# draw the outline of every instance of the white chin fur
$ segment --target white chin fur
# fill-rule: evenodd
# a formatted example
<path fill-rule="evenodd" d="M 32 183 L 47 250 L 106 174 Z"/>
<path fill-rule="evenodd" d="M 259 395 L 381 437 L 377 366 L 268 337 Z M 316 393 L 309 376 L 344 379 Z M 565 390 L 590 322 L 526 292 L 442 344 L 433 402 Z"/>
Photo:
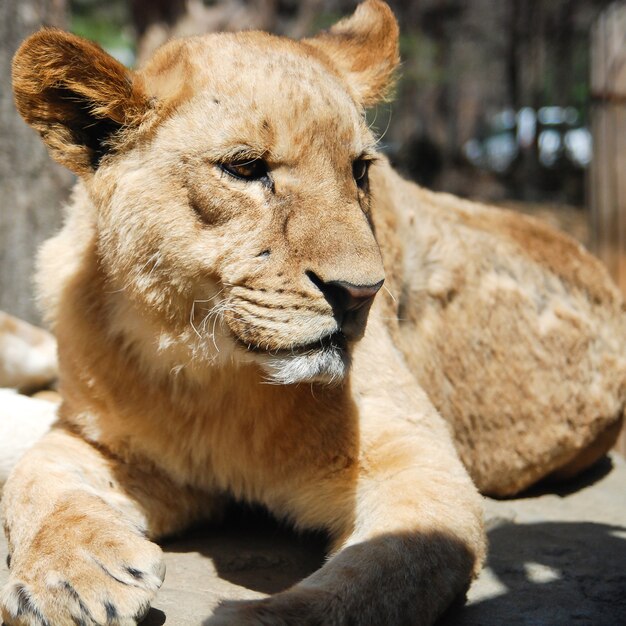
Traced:
<path fill-rule="evenodd" d="M 350 366 L 350 358 L 347 352 L 337 347 L 333 346 L 303 354 L 283 355 L 262 354 L 257 360 L 268 375 L 268 381 L 275 384 L 315 383 L 337 384 L 345 378 Z"/>

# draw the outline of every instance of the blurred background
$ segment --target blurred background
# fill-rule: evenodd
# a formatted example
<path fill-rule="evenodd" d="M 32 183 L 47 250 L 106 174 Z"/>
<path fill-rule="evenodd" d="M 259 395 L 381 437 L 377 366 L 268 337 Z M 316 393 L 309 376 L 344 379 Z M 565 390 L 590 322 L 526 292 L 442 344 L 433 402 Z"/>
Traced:
<path fill-rule="evenodd" d="M 388 0 L 400 22 L 402 66 L 393 101 L 369 112 L 370 120 L 382 138 L 381 146 L 399 170 L 422 185 L 537 215 L 572 234 L 601 257 L 620 286 L 626 291 L 626 12 L 626 1 L 600 0 Z M 34 249 L 60 224 L 60 205 L 71 184 L 72 177 L 48 159 L 40 142 L 16 115 L 10 92 L 10 59 L 22 39 L 43 24 L 63 27 L 94 40 L 130 67 L 139 63 L 168 38 L 217 30 L 262 29 L 295 37 L 311 34 L 353 11 L 357 2 L 348 0 L 0 0 L 0 190 L 0 308 L 37 323 L 30 285 Z"/>

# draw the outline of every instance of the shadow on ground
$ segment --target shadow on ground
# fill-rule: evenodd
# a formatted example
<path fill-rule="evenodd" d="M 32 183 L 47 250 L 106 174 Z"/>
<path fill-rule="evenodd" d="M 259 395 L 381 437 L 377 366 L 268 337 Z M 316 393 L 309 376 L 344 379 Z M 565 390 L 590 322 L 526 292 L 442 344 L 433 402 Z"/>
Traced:
<path fill-rule="evenodd" d="M 197 552 L 211 560 L 218 576 L 232 584 L 265 594 L 272 594 L 284 590 L 321 567 L 324 561 L 327 538 L 325 534 L 307 532 L 297 533 L 287 526 L 276 521 L 262 508 L 242 506 L 233 506 L 228 512 L 224 521 L 218 525 L 200 528 L 186 534 L 184 538 L 165 544 L 163 548 L 172 553 Z"/>
<path fill-rule="evenodd" d="M 540 485 L 517 500 L 486 501 L 490 546 L 486 567 L 470 590 L 468 605 L 449 611 L 438 626 L 626 626 L 626 463 L 616 455 L 612 465 L 609 459 L 575 481 L 559 486 Z M 285 589 L 319 568 L 324 560 L 326 537 L 318 534 L 296 534 L 259 509 L 234 508 L 222 524 L 199 528 L 163 545 L 168 570 L 165 582 L 142 626 L 197 626 L 210 617 L 221 603 L 259 598 Z M 0 583 L 4 582 L 8 573 L 1 560 L 0 565 Z M 6 544 L 0 538 L 0 559 L 6 557 Z"/>
<path fill-rule="evenodd" d="M 496 525 L 489 531 L 490 549 L 485 571 L 470 593 L 469 604 L 450 611 L 440 622 L 440 626 L 567 625 L 617 626 L 626 623 L 626 520 L 624 526 L 589 522 L 546 521 L 534 523 L 518 523 L 495 520 Z M 181 539 L 167 544 L 164 549 L 175 555 L 197 552 L 214 566 L 214 576 L 237 586 L 265 594 L 275 593 L 297 582 L 320 567 L 324 560 L 325 537 L 317 534 L 295 534 L 259 510 L 238 509 L 231 512 L 225 523 L 215 527 L 197 529 Z M 162 626 L 165 616 L 154 611 L 142 626 Z M 587 488 L 597 480 L 591 474 L 583 480 Z"/>
<path fill-rule="evenodd" d="M 532 625 L 569 626 L 573 624 L 600 626 L 616 626 L 626 623 L 626 527 L 587 522 L 546 522 L 530 524 L 502 524 L 489 531 L 490 548 L 484 576 L 490 577 L 488 592 L 470 601 L 470 605 L 450 612 L 441 622 L 440 626 L 469 626 Z"/>

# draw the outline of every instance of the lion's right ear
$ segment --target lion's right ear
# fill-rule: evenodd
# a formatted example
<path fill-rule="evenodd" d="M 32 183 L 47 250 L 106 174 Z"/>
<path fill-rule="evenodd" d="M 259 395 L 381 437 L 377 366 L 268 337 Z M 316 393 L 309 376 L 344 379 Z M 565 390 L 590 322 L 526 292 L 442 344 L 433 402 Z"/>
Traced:
<path fill-rule="evenodd" d="M 399 33 L 397 21 L 388 5 L 381 0 L 365 0 L 357 8 L 353 15 L 339 21 L 328 32 L 323 32 L 312 38 L 302 41 L 324 53 L 344 77 L 357 101 L 365 107 L 369 107 L 384 99 L 393 83 L 395 72 L 399 62 Z"/>
<path fill-rule="evenodd" d="M 25 121 L 38 131 L 55 159 L 80 176 L 94 171 L 105 154 L 111 150 L 119 130 L 138 126 L 144 119 L 150 107 L 148 98 L 132 72 L 105 52 L 97 45 L 84 39 L 56 29 L 43 29 L 27 39 L 18 50 L 13 60 L 12 77 L 16 107 Z"/>

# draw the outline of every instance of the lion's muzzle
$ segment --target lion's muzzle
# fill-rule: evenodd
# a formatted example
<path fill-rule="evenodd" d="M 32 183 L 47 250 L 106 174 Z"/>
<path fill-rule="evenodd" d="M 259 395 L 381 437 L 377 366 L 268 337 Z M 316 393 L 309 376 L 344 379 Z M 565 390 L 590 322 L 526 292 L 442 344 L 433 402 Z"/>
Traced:
<path fill-rule="evenodd" d="M 312 271 L 307 271 L 306 274 L 311 281 L 322 293 L 332 308 L 334 316 L 341 332 L 348 340 L 358 340 L 363 334 L 367 318 L 367 314 L 375 296 L 383 285 L 384 279 L 370 285 L 357 285 L 344 281 L 337 280 L 325 281 Z"/>

